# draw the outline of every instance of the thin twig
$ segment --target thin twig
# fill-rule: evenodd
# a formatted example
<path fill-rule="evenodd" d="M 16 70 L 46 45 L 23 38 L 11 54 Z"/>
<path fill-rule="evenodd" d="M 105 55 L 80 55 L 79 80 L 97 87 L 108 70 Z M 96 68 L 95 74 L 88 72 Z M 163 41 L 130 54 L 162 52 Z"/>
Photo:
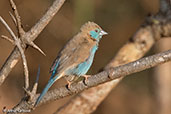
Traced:
<path fill-rule="evenodd" d="M 1 35 L 2 38 L 8 41 L 14 45 L 15 44 L 13 40 L 8 37 L 4 35 Z"/>
<path fill-rule="evenodd" d="M 15 25 L 17 26 L 17 24 L 16 20 L 14 16 L 10 11 L 9 13 Z"/>
<path fill-rule="evenodd" d="M 14 33 L 5 21 L 0 15 L 0 20 L 4 25 L 7 29 L 10 34 L 14 40 L 15 42 L 15 44 L 18 48 L 21 54 L 23 62 L 24 69 L 25 79 L 25 88 L 28 89 L 29 87 L 29 79 L 28 68 L 26 59 L 23 48 L 22 48 L 20 39 L 16 37 Z"/>
<path fill-rule="evenodd" d="M 12 1 L 14 0 L 10 0 L 10 3 L 12 8 L 15 15 L 15 19 L 17 24 L 18 36 L 20 37 L 21 34 L 21 38 L 25 33 L 25 32 L 22 27 L 21 20 L 20 16 L 17 10 L 17 8 L 14 2 Z"/>
<path fill-rule="evenodd" d="M 0 15 L 0 22 L 1 20 L 2 24 L 4 24 L 4 25 L 14 40 L 17 40 L 17 38 L 13 31 L 11 29 L 2 17 Z"/>

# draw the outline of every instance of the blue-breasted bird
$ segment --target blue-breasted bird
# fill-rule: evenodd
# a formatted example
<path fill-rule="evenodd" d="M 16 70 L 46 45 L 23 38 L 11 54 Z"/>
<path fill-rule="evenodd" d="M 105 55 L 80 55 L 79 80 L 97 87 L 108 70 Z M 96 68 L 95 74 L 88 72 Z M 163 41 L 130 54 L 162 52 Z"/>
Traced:
<path fill-rule="evenodd" d="M 62 77 L 64 77 L 68 75 L 73 75 L 78 76 L 85 75 L 89 69 L 92 64 L 95 53 L 98 48 L 98 46 L 99 42 L 103 35 L 106 35 L 107 33 L 101 29 L 102 28 L 93 22 L 88 22 L 81 27 L 81 31 L 70 40 L 59 53 L 57 57 L 53 63 L 51 68 L 50 71 L 52 74 L 48 83 L 38 98 L 35 104 L 35 106 L 38 104 L 48 90 L 53 84 L 56 81 Z"/>

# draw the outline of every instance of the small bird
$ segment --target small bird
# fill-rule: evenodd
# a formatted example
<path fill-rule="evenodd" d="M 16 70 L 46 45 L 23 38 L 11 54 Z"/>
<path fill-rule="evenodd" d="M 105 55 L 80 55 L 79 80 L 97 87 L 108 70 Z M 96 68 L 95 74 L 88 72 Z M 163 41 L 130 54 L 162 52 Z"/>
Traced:
<path fill-rule="evenodd" d="M 85 75 L 88 71 L 92 64 L 95 53 L 98 48 L 98 46 L 99 42 L 102 37 L 102 36 L 107 34 L 107 32 L 103 31 L 102 28 L 95 23 L 93 22 L 87 22 L 81 27 L 81 31 L 70 40 L 69 41 L 59 53 L 57 57 L 53 63 L 51 68 L 50 71 L 52 73 L 47 85 L 46 86 L 43 91 L 38 98 L 35 104 L 35 106 L 38 104 L 48 90 L 53 84 L 54 82 L 63 77 L 67 77 L 68 75 L 81 76 Z M 70 86 L 70 81 L 68 80 L 69 88 Z M 86 79 L 88 78 L 86 77 L 85 77 Z"/>

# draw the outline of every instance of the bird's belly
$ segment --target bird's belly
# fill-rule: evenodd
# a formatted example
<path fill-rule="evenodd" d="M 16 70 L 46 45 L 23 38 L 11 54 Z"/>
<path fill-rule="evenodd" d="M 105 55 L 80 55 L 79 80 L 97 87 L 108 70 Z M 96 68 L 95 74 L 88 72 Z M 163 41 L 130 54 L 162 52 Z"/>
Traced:
<path fill-rule="evenodd" d="M 93 62 L 95 51 L 96 53 L 97 47 L 98 46 L 94 46 L 90 52 L 90 56 L 83 62 L 79 64 L 75 67 L 72 69 L 68 70 L 68 74 L 72 75 L 71 74 L 78 76 L 86 74 L 90 68 Z"/>
<path fill-rule="evenodd" d="M 86 60 L 86 61 L 78 65 L 76 65 L 78 66 L 74 68 L 69 70 L 69 74 L 72 74 L 78 76 L 86 74 L 91 66 L 93 61 L 93 57 Z"/>

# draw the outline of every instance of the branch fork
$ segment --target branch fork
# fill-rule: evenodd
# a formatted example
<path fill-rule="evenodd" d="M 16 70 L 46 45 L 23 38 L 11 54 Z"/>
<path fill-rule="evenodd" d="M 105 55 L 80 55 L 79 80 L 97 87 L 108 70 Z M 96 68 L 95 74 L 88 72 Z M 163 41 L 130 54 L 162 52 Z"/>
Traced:
<path fill-rule="evenodd" d="M 25 86 L 23 87 L 25 92 L 26 92 L 27 96 L 32 100 L 34 95 L 35 95 L 37 90 L 37 85 L 39 84 L 35 83 L 33 88 L 32 91 L 29 91 L 29 74 L 27 62 L 26 57 L 24 53 L 24 47 L 25 45 L 29 45 L 36 49 L 37 50 L 44 55 L 46 54 L 35 44 L 34 43 L 34 42 L 26 38 L 25 37 L 26 32 L 24 30 L 21 23 L 21 19 L 17 10 L 17 8 L 14 2 L 12 1 L 14 0 L 10 0 L 10 4 L 12 8 L 14 15 L 10 12 L 11 13 L 9 13 L 12 19 L 14 24 L 15 24 L 17 31 L 17 37 L 15 34 L 4 19 L 0 16 L 0 20 L 10 34 L 12 38 L 12 39 L 4 35 L 0 36 L 4 39 L 8 41 L 14 45 L 16 45 L 20 52 L 22 58 L 24 70 L 25 82 Z"/>

